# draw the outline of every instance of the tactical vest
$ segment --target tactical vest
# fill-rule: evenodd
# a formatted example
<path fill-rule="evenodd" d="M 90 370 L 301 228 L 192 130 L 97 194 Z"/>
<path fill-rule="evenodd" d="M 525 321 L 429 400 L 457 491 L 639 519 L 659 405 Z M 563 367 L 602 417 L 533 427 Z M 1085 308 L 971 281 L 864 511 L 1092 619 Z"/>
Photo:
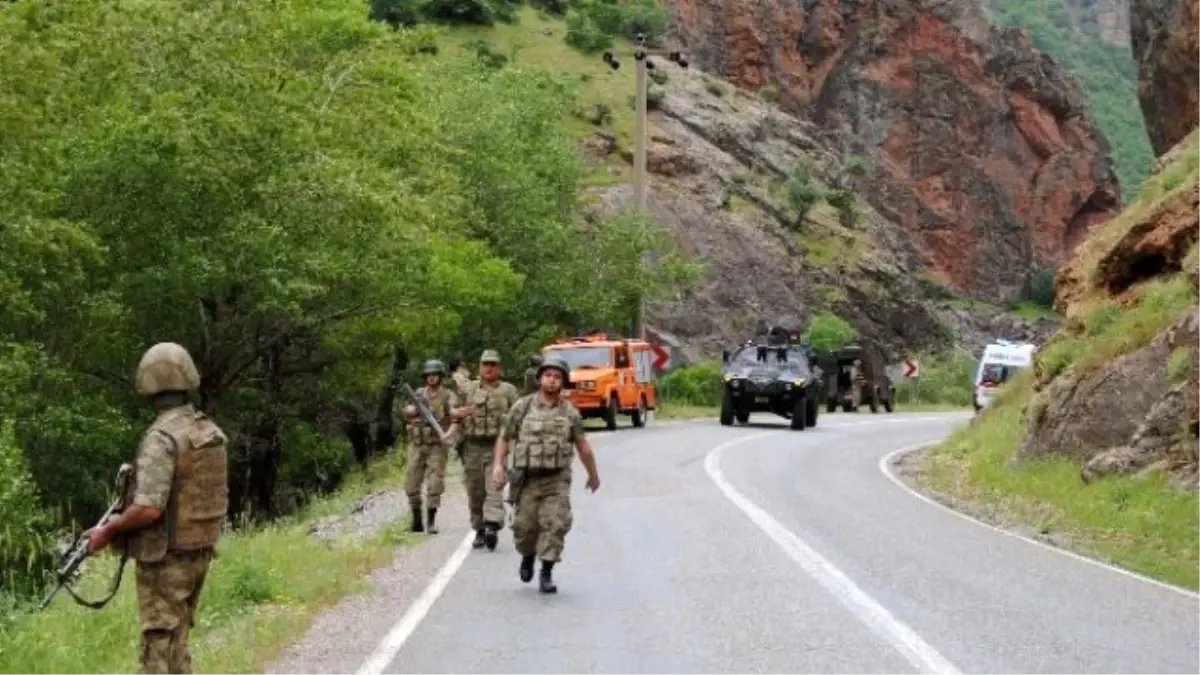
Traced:
<path fill-rule="evenodd" d="M 531 395 L 530 399 L 521 404 L 526 407 L 512 454 L 514 469 L 550 470 L 570 468 L 575 446 L 570 440 L 571 424 L 568 414 L 569 403 L 561 402 L 554 406 L 540 406 L 535 395 Z"/>
<path fill-rule="evenodd" d="M 427 387 L 422 387 L 416 391 L 428 401 L 435 417 L 445 430 L 450 415 L 449 396 L 449 390 L 444 386 L 439 389 L 437 396 L 431 396 Z M 427 424 L 422 417 L 418 416 L 416 420 L 409 425 L 409 436 L 410 442 L 423 445 L 440 445 L 442 441 L 437 431 Z"/>
<path fill-rule="evenodd" d="M 163 435 L 170 440 L 175 461 L 175 471 L 165 516 L 157 523 L 137 531 L 129 537 L 129 555 L 142 562 L 151 563 L 161 560 L 168 551 L 201 549 L 215 546 L 219 541 L 223 520 L 228 509 L 227 438 L 223 432 L 207 415 L 188 405 L 170 411 L 157 419 L 146 433 Z M 132 485 L 136 485 L 136 469 Z"/>
<path fill-rule="evenodd" d="M 481 381 L 474 381 L 466 388 L 464 405 L 470 405 L 473 411 L 471 417 L 467 418 L 465 425 L 465 434 L 469 439 L 477 441 L 494 441 L 498 436 L 503 426 L 503 419 L 510 406 L 509 401 L 516 392 L 514 386 L 499 380 L 491 387 L 484 386 Z"/>

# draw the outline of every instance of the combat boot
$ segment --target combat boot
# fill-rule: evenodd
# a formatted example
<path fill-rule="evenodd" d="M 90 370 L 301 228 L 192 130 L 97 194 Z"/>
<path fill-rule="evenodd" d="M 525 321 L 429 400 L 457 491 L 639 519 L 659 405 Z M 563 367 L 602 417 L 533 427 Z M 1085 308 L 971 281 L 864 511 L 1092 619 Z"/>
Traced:
<path fill-rule="evenodd" d="M 557 588 L 552 579 L 552 569 L 555 563 L 550 561 L 543 560 L 539 580 L 539 592 L 547 594 L 552 594 L 557 592 Z"/>
<path fill-rule="evenodd" d="M 532 580 L 534 573 L 535 556 L 531 555 L 527 556 L 523 556 L 522 559 L 519 570 L 519 576 L 522 582 L 528 583 Z"/>
<path fill-rule="evenodd" d="M 412 514 L 411 531 L 415 533 L 419 533 L 424 532 L 421 509 L 420 505 L 412 505 L 411 510 Z"/>
<path fill-rule="evenodd" d="M 495 551 L 498 541 L 498 531 L 500 528 L 498 524 L 489 522 L 485 524 L 485 529 L 483 535 L 483 541 L 489 551 Z"/>
<path fill-rule="evenodd" d="M 437 507 L 431 507 L 426 510 L 427 516 L 427 531 L 431 534 L 435 534 L 439 532 L 435 524 L 435 518 L 437 511 Z"/>
<path fill-rule="evenodd" d="M 474 539 L 472 543 L 472 548 L 477 549 L 482 549 L 485 543 L 485 535 L 483 529 L 475 529 L 475 535 Z"/>

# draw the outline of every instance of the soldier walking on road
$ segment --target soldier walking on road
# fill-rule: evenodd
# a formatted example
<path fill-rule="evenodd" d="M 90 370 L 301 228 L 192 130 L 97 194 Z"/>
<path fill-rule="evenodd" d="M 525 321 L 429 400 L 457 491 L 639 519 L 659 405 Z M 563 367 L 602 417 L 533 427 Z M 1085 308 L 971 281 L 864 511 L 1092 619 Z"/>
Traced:
<path fill-rule="evenodd" d="M 489 479 L 489 469 L 496 440 L 501 432 L 505 415 L 520 396 L 515 386 L 500 379 L 499 356 L 497 351 L 490 349 L 483 351 L 480 360 L 480 378 L 466 385 L 462 391 L 462 409 L 465 416 L 463 457 L 465 486 L 467 491 L 471 525 L 476 534 L 472 547 L 478 549 L 486 546 L 490 551 L 495 549 L 505 516 L 502 490 L 494 487 Z"/>
<path fill-rule="evenodd" d="M 137 561 L 136 588 L 141 638 L 140 673 L 192 673 L 188 644 L 189 630 L 222 527 L 228 503 L 226 434 L 208 417 L 188 403 L 188 392 L 199 388 L 201 378 L 191 357 L 181 345 L 161 342 L 148 349 L 140 361 L 135 378 L 136 391 L 152 400 L 158 414 L 140 443 L 126 508 L 119 516 L 100 527 L 88 530 L 89 548 L 95 554 L 115 539 Z"/>
<path fill-rule="evenodd" d="M 444 477 L 449 448 L 458 442 L 453 433 L 444 443 L 438 432 L 421 419 L 414 404 L 409 403 L 402 409 L 408 425 L 408 448 L 406 472 L 406 489 L 412 512 L 412 532 L 438 533 L 435 521 L 436 515 L 444 489 Z M 458 397 L 449 388 L 442 386 L 445 369 L 440 360 L 432 359 L 424 362 L 421 374 L 426 384 L 415 392 L 429 403 L 432 412 L 444 429 L 462 416 L 458 409 Z M 422 483 L 426 484 L 426 524 L 422 523 Z"/>
<path fill-rule="evenodd" d="M 542 356 L 535 354 L 530 356 L 524 375 L 523 387 L 521 393 L 523 395 L 528 395 L 537 392 L 539 388 L 537 374 L 539 366 L 542 364 Z"/>
<path fill-rule="evenodd" d="M 518 575 L 524 583 L 532 580 L 536 557 L 542 560 L 539 583 L 540 593 L 554 593 L 558 590 L 552 580 L 552 568 L 561 558 L 566 536 L 573 524 L 570 497 L 573 458 L 576 450 L 588 474 L 586 487 L 594 493 L 600 486 L 593 449 L 586 437 L 581 416 L 573 404 L 561 397 L 563 386 L 569 374 L 569 366 L 560 358 L 550 357 L 538 367 L 536 374 L 540 387 L 539 392 L 520 398 L 506 415 L 503 429 L 495 444 L 492 472 L 494 487 L 500 490 L 508 480 L 505 464 L 512 444 L 513 469 L 510 487 L 516 511 L 512 525 L 515 548 L 522 557 Z"/>
<path fill-rule="evenodd" d="M 865 379 L 862 374 L 862 363 L 860 359 L 854 359 L 850 368 L 851 390 L 851 402 L 852 408 L 856 413 L 861 403 L 865 383 Z"/>

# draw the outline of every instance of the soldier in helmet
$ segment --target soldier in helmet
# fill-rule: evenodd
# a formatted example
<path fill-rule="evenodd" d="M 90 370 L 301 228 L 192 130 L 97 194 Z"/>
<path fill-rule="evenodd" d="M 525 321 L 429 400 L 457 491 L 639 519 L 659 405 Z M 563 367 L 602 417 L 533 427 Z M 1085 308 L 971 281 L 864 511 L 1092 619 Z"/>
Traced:
<path fill-rule="evenodd" d="M 851 401 L 852 409 L 856 410 L 860 406 L 863 395 L 863 390 L 865 386 L 865 378 L 862 372 L 862 360 L 857 358 L 853 360 L 850 368 L 851 388 Z"/>
<path fill-rule="evenodd" d="M 435 521 L 436 515 L 444 489 L 444 476 L 449 449 L 458 442 L 453 435 L 444 442 L 438 432 L 425 423 L 414 404 L 408 403 L 402 410 L 407 423 L 409 441 L 406 471 L 406 489 L 412 513 L 412 532 L 438 533 Z M 446 370 L 441 360 L 431 359 L 424 362 L 421 373 L 426 384 L 415 392 L 426 400 L 444 430 L 463 416 L 456 394 L 442 384 Z M 422 521 L 422 483 L 426 484 L 425 522 Z"/>
<path fill-rule="evenodd" d="M 143 355 L 135 375 L 136 391 L 152 401 L 158 414 L 140 443 L 126 508 L 117 518 L 87 532 L 90 550 L 96 553 L 115 539 L 137 563 L 136 588 L 141 634 L 140 673 L 191 673 L 188 645 L 189 629 L 221 530 L 228 504 L 226 436 L 215 422 L 188 402 L 188 392 L 199 388 L 201 378 L 191 357 L 183 347 L 174 343 L 158 343 Z"/>
<path fill-rule="evenodd" d="M 519 577 L 524 582 L 532 581 L 536 559 L 541 558 L 539 589 L 544 594 L 558 591 L 552 579 L 552 568 L 561 558 L 566 536 L 573 522 L 570 500 L 572 462 L 576 451 L 588 474 L 586 487 L 594 493 L 600 486 L 594 453 L 586 436 L 579 411 L 560 395 L 570 370 L 568 364 L 559 357 L 549 357 L 539 366 L 536 373 L 540 391 L 520 398 L 506 414 L 503 429 L 495 444 L 492 477 L 495 487 L 500 490 L 509 479 L 505 467 L 511 445 L 513 472 L 510 487 L 515 508 L 512 526 L 515 547 L 521 558 Z"/>
<path fill-rule="evenodd" d="M 541 355 L 534 354 L 529 357 L 527 370 L 525 369 L 522 395 L 528 395 L 538 391 L 537 370 L 543 360 Z"/>
<path fill-rule="evenodd" d="M 464 480 L 467 493 L 471 525 L 476 534 L 472 546 L 477 549 L 485 546 L 491 551 L 497 546 L 498 532 L 502 528 L 505 514 L 501 490 L 492 488 L 488 473 L 496 440 L 502 428 L 504 416 L 520 396 L 515 386 L 500 379 L 500 356 L 496 350 L 486 349 L 480 357 L 479 379 L 470 382 L 460 391 L 465 415 L 463 448 Z"/>

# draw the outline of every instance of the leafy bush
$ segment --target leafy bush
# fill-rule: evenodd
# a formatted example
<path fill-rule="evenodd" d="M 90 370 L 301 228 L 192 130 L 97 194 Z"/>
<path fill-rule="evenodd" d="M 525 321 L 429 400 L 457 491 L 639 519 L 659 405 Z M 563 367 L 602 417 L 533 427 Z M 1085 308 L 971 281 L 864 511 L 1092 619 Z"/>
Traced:
<path fill-rule="evenodd" d="M 50 550 L 52 541 L 49 531 L 50 521 L 41 508 L 38 491 L 18 446 L 12 421 L 0 421 L 0 596 L 24 597 L 40 591 L 42 574 L 54 565 L 55 559 Z"/>
<path fill-rule="evenodd" d="M 1043 307 L 1052 307 L 1055 299 L 1055 281 L 1057 270 L 1051 267 L 1036 270 L 1030 277 L 1029 301 Z"/>
<path fill-rule="evenodd" d="M 855 197 L 853 191 L 846 189 L 831 189 L 825 195 L 825 201 L 836 209 L 841 212 L 846 212 L 852 209 Z"/>
<path fill-rule="evenodd" d="M 656 46 L 668 27 L 669 12 L 652 0 L 630 0 L 623 2 L 616 0 L 578 0 L 568 14 L 566 42 L 584 52 L 593 52 L 610 47 L 614 38 L 632 40 L 638 32 L 645 34 L 647 46 Z"/>
<path fill-rule="evenodd" d="M 779 95 L 779 91 L 777 87 L 773 85 L 764 85 L 759 90 L 760 97 L 765 101 L 771 103 L 778 101 Z"/>
<path fill-rule="evenodd" d="M 857 333 L 849 323 L 835 314 L 828 312 L 818 312 L 812 316 L 808 327 L 803 336 L 804 340 L 813 348 L 820 351 L 825 351 L 837 349 L 854 339 Z"/>
<path fill-rule="evenodd" d="M 705 362 L 696 365 L 680 367 L 665 374 L 659 382 L 658 389 L 665 402 L 680 405 L 703 406 L 720 406 L 723 389 L 721 374 L 721 365 L 716 362 Z"/>
<path fill-rule="evenodd" d="M 612 36 L 600 29 L 592 18 L 587 13 L 573 12 L 568 15 L 566 23 L 566 32 L 565 41 L 573 47 L 585 53 L 595 53 L 610 48 L 614 42 Z"/>
<path fill-rule="evenodd" d="M 666 71 L 659 69 L 649 70 L 649 76 L 650 80 L 659 85 L 664 85 L 669 81 L 669 77 Z"/>

